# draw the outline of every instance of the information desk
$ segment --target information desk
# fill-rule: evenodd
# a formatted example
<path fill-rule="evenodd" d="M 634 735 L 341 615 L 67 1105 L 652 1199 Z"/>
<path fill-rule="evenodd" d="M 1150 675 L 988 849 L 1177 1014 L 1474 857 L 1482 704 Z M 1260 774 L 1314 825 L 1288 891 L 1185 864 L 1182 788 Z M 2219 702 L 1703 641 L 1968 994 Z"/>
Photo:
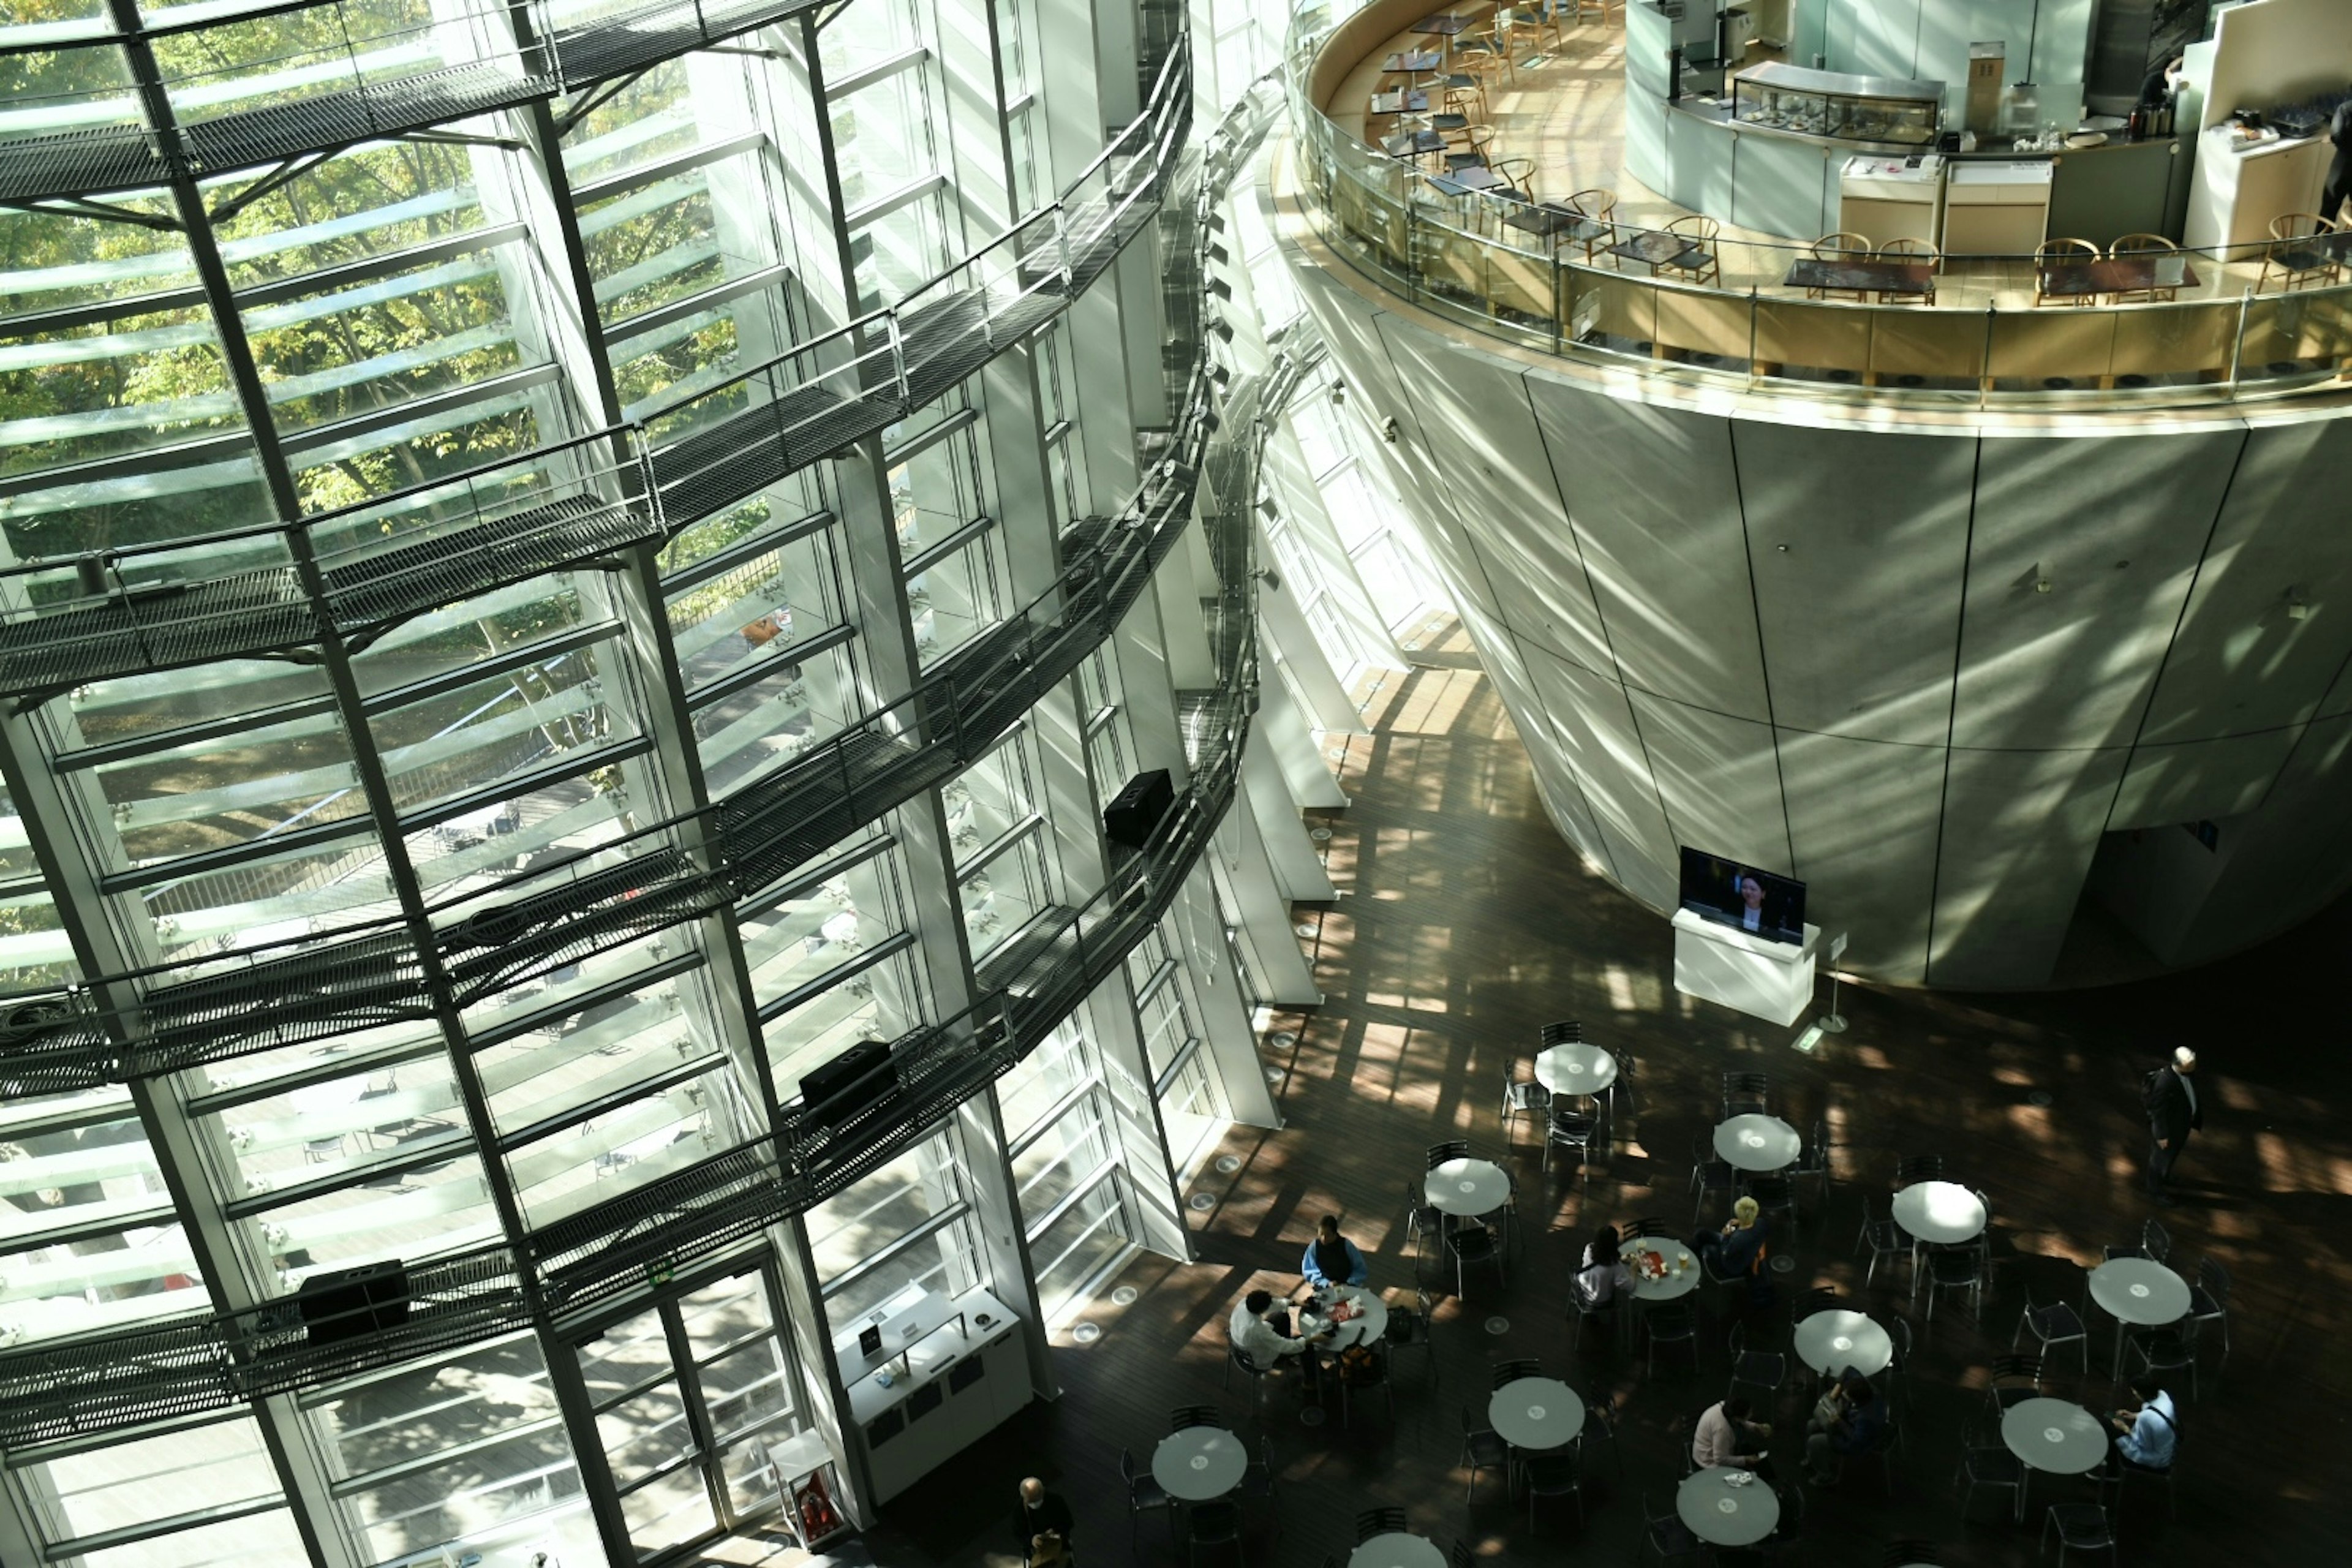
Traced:
<path fill-rule="evenodd" d="M 990 1293 L 978 1289 L 954 1299 L 910 1288 L 887 1302 L 880 1313 L 861 1319 L 834 1346 L 851 1408 L 853 1438 L 863 1450 L 873 1501 L 884 1501 L 971 1444 L 1031 1401 L 1033 1392 L 1018 1319 Z M 881 1344 L 871 1352 L 861 1349 L 859 1334 L 878 1328 Z"/>
<path fill-rule="evenodd" d="M 1812 1000 L 1820 927 L 1805 923 L 1801 945 L 1778 942 L 1705 919 L 1686 910 L 1675 914 L 1675 989 L 1785 1026 L 1794 1024 Z"/>

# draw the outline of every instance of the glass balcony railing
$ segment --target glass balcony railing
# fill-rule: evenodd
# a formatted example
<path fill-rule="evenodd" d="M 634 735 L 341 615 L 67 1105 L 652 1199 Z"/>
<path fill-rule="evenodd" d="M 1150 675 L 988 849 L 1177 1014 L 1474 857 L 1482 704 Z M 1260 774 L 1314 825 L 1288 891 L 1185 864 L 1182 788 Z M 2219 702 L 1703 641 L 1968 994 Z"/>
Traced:
<path fill-rule="evenodd" d="M 1813 243 L 1720 237 L 1702 216 L 1664 230 L 1616 222 L 1597 200 L 1591 213 L 1469 188 L 1414 159 L 1391 156 L 1342 129 L 1314 99 L 1314 84 L 1341 78 L 1341 61 L 1319 65 L 1327 47 L 1362 58 L 1387 43 L 1367 26 L 1349 29 L 1365 0 L 1313 0 L 1293 11 L 1285 72 L 1297 192 L 1317 235 L 1358 269 L 1423 309 L 1515 343 L 1710 388 L 1931 405 L 2167 406 L 2278 397 L 2341 387 L 2352 374 L 2352 237 L 2327 235 L 2213 250 L 2161 252 L 2150 276 L 2094 266 L 2098 257 L 1943 257 L 1898 289 L 1811 284 L 1800 264 L 1819 259 Z"/>

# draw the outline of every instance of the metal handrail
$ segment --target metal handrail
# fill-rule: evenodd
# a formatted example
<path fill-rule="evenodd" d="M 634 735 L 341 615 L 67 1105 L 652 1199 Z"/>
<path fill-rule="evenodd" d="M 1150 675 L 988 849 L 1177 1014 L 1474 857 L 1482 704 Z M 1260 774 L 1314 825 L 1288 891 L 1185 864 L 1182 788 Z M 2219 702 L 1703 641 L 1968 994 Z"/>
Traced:
<path fill-rule="evenodd" d="M 1205 489 L 1212 556 L 1222 584 L 1212 647 L 1221 653 L 1215 728 L 1195 752 L 1188 791 L 1143 850 L 1114 868 L 1109 882 L 1080 909 L 1067 911 L 1017 973 L 1002 977 L 957 1018 L 919 1027 L 893 1047 L 898 1082 L 881 1105 L 835 1127 L 793 1117 L 775 1146 L 757 1139 L 539 1232 L 527 1242 L 549 1310 L 578 1310 L 641 1282 L 648 1260 L 690 1261 L 809 1207 L 892 1156 L 1020 1060 L 1085 994 L 1109 973 L 1160 918 L 1234 799 L 1256 687 L 1255 534 L 1251 508 L 1271 419 L 1304 372 L 1307 362 L 1281 358 L 1262 380 L 1244 378 L 1222 411 L 1212 405 L 1202 338 L 1192 341 L 1194 370 L 1176 433 L 1189 461 L 1171 462 L 1146 481 L 1181 524 Z M 253 1309 L 0 1352 L 0 1449 L 91 1436 L 353 1375 L 482 1340 L 530 1321 L 516 1252 L 498 1244 L 411 1264 L 403 1321 L 354 1334 L 311 1336 L 290 1298 Z M 1169 215 L 1197 250 L 1205 236 L 1181 203 Z"/>

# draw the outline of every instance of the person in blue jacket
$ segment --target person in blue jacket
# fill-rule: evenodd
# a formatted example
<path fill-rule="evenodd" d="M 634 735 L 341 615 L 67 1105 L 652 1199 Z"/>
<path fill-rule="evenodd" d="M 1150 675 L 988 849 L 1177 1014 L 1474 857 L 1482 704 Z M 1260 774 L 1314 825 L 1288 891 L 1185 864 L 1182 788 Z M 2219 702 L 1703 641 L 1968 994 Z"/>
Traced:
<path fill-rule="evenodd" d="M 1367 1262 L 1359 1248 L 1340 1234 L 1339 1216 L 1327 1215 L 1320 1220 L 1317 1237 L 1306 1248 L 1301 1270 L 1307 1283 L 1318 1288 L 1332 1285 L 1365 1286 L 1370 1276 Z"/>

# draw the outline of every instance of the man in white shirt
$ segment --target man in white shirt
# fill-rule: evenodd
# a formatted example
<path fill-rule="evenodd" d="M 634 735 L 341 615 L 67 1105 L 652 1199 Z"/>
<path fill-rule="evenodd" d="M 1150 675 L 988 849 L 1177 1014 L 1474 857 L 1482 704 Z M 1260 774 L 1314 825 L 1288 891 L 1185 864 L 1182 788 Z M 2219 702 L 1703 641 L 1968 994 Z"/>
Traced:
<path fill-rule="evenodd" d="M 1708 1407 L 1696 1424 L 1691 1452 L 1697 1468 L 1740 1468 L 1764 1471 L 1769 1464 L 1764 1447 L 1772 1432 L 1769 1425 L 1749 1421 L 1750 1404 L 1745 1397 L 1735 1397 Z"/>
<path fill-rule="evenodd" d="M 1279 1328 L 1268 1321 L 1276 1300 L 1267 1290 L 1251 1290 L 1229 1319 L 1230 1342 L 1262 1369 L 1272 1369 L 1282 1357 L 1304 1354 L 1317 1340 L 1327 1336 L 1332 1331 L 1328 1327 L 1305 1338 L 1287 1334 L 1287 1314 L 1282 1314 L 1283 1325 Z"/>

